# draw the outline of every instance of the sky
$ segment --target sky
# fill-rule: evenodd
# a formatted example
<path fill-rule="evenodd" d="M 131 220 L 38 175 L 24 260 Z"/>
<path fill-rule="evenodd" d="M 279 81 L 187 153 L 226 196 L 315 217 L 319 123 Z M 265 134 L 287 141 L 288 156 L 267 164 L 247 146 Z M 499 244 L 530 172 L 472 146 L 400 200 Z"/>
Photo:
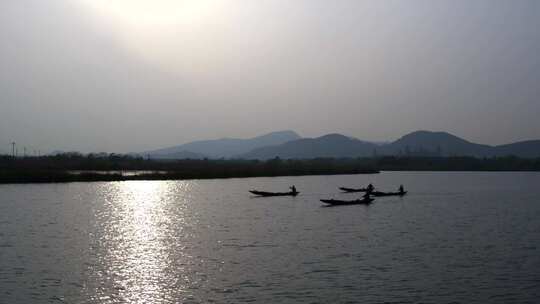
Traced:
<path fill-rule="evenodd" d="M 60 0 L 1 0 L 0 5 L 0 152 L 8 152 L 13 141 L 30 151 L 135 152 L 180 144 L 193 140 L 227 137 L 247 138 L 273 131 L 290 129 L 307 138 L 336 132 L 372 141 L 390 141 L 414 130 L 446 131 L 475 142 L 493 145 L 540 138 L 540 0 L 414 0 L 337 0 Z"/>

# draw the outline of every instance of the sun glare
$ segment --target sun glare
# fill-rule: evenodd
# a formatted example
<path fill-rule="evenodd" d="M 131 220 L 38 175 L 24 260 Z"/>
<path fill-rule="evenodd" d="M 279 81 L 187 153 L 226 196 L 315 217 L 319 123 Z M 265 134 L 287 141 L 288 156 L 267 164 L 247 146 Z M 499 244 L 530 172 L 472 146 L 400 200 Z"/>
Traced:
<path fill-rule="evenodd" d="M 169 257 L 171 243 L 167 242 L 171 232 L 170 228 L 174 221 L 182 221 L 181 217 L 173 219 L 167 211 L 170 201 L 167 197 L 171 192 L 175 183 L 159 181 L 129 181 L 110 184 L 107 190 L 111 193 L 114 212 L 110 214 L 108 220 L 103 224 L 107 226 L 109 243 L 107 247 L 109 251 L 104 261 L 108 266 L 108 273 L 110 273 L 117 288 L 119 300 L 126 303 L 162 303 L 171 296 L 167 284 L 176 285 L 177 278 L 171 277 L 167 270 L 171 261 Z"/>
<path fill-rule="evenodd" d="M 81 0 L 86 4 L 95 9 L 100 13 L 112 18 L 116 21 L 120 21 L 136 27 L 163 27 L 179 25 L 197 25 L 205 22 L 214 17 L 216 13 L 222 5 L 222 1 L 216 0 Z"/>

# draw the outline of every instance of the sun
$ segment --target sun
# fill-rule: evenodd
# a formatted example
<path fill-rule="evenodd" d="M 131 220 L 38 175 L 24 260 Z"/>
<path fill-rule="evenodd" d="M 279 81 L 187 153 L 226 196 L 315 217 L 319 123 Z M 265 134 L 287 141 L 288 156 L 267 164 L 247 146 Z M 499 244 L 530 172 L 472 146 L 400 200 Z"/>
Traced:
<path fill-rule="evenodd" d="M 96 31 L 103 34 L 107 39 L 112 39 L 129 55 L 145 64 L 167 70 L 171 73 L 185 73 L 204 70 L 208 64 L 208 52 L 214 51 L 214 42 L 222 30 L 230 28 L 229 25 L 234 24 L 237 11 L 231 6 L 234 2 L 227 0 L 77 0 L 89 17 L 90 22 Z"/>
<path fill-rule="evenodd" d="M 193 26 L 210 21 L 215 18 L 217 13 L 223 6 L 223 0 L 81 0 L 85 4 L 96 10 L 99 13 L 120 22 L 127 24 L 131 26 L 149 28 L 157 28 L 175 26 Z"/>

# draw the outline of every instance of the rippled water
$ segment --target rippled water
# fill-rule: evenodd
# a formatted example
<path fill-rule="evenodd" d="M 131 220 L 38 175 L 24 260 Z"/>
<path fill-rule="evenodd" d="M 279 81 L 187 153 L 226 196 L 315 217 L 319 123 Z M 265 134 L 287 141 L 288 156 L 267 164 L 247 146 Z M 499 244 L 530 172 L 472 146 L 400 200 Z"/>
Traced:
<path fill-rule="evenodd" d="M 384 303 L 538 303 L 540 299 L 540 173 L 470 173 L 384 172 L 377 175 L 288 177 L 190 181 L 143 181 L 0 186 L 0 303 L 237 303 L 242 302 L 275 303 Z M 381 189 L 394 190 L 402 182 L 410 193 L 403 198 L 379 198 L 370 206 L 321 207 L 320 198 L 356 198 L 355 194 L 339 194 L 337 186 L 359 187 L 371 182 Z M 252 198 L 247 191 L 252 188 L 281 191 L 294 183 L 301 193 L 298 197 Z"/>

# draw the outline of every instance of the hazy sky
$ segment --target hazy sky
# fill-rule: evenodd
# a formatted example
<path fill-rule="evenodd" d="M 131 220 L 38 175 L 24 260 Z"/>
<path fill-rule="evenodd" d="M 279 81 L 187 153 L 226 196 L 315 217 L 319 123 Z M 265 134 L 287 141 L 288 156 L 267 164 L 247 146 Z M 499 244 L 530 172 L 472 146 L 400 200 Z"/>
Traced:
<path fill-rule="evenodd" d="M 191 140 L 225 137 L 249 137 L 276 130 L 292 129 L 304 136 L 316 136 L 336 132 L 367 140 L 392 140 L 408 132 L 420 129 L 447 131 L 479 143 L 498 144 L 540 137 L 540 1 L 496 0 L 401 1 L 319 0 L 223 0 L 1 0 L 0 5 L 0 151 L 9 151 L 9 142 L 14 141 L 30 150 L 68 150 L 121 152 L 138 151 L 184 143 Z"/>

